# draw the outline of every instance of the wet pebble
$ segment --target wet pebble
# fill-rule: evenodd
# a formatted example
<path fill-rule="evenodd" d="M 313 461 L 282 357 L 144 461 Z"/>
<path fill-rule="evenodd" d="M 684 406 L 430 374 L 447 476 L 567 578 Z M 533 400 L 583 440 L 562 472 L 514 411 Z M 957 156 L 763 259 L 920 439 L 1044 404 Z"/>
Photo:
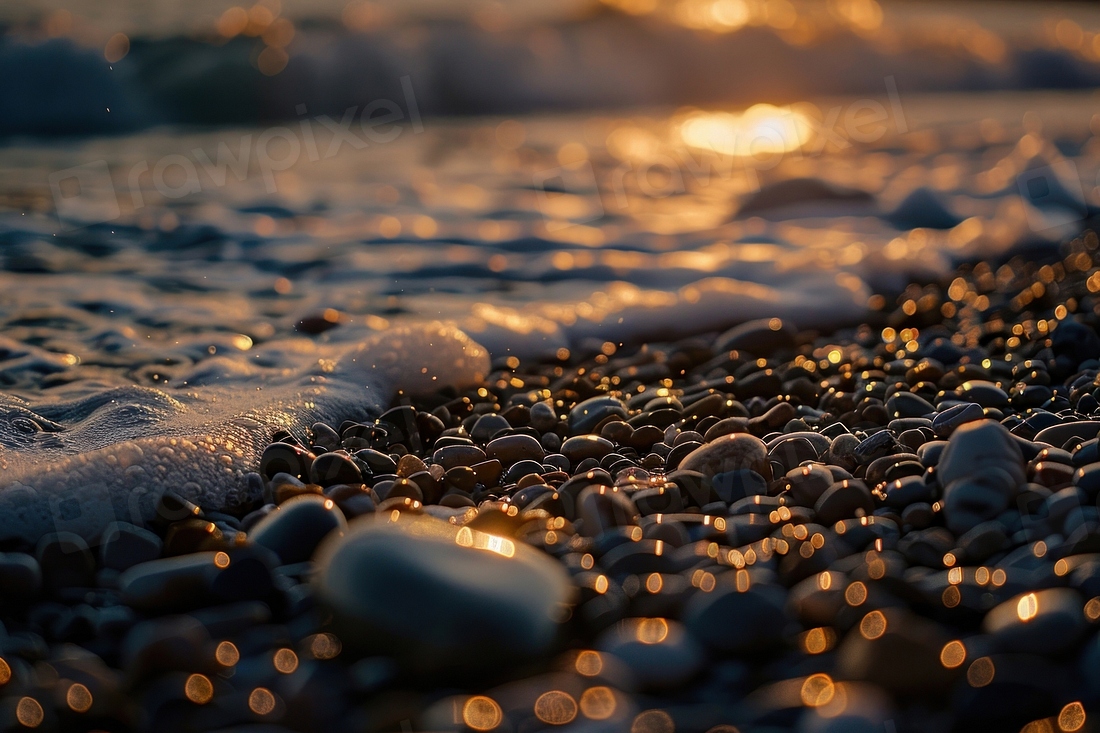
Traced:
<path fill-rule="evenodd" d="M 343 533 L 347 526 L 344 516 L 333 500 L 317 495 L 304 495 L 285 502 L 259 522 L 249 534 L 250 542 L 270 550 L 278 556 L 283 564 L 297 563 L 309 559 L 320 542 L 331 532 Z"/>
<path fill-rule="evenodd" d="M 333 615 L 333 627 L 346 648 L 360 655 L 387 654 L 409 669 L 433 674 L 446 670 L 484 673 L 543 654 L 553 643 L 566 606 L 571 600 L 572 583 L 556 562 L 525 544 L 427 518 L 403 514 L 394 522 L 375 517 L 357 520 L 345 535 L 331 539 L 321 549 L 314 586 L 322 603 Z"/>

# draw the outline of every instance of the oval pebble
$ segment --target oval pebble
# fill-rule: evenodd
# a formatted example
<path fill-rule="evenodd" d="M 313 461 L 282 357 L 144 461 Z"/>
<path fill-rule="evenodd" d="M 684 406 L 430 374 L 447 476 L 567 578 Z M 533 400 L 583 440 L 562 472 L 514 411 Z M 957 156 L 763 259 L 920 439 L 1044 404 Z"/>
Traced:
<path fill-rule="evenodd" d="M 347 526 L 344 516 L 333 500 L 317 495 L 303 495 L 282 503 L 277 509 L 266 516 L 248 533 L 250 542 L 273 551 L 284 565 L 308 560 L 317 546 L 331 531 L 343 532 Z"/>
<path fill-rule="evenodd" d="M 345 536 L 333 537 L 322 546 L 317 557 L 318 571 L 312 583 L 320 600 L 333 616 L 333 629 L 346 648 L 358 655 L 391 655 L 404 668 L 418 672 L 501 673 L 509 665 L 539 656 L 549 650 L 574 591 L 568 577 L 557 562 L 525 544 L 422 516 L 401 514 L 396 522 L 372 516 L 356 519 Z"/>

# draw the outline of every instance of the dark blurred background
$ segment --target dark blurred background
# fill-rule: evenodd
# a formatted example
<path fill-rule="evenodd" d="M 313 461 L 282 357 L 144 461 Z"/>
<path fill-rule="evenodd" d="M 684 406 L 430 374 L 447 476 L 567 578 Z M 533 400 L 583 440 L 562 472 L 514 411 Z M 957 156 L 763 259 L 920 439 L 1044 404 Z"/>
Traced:
<path fill-rule="evenodd" d="M 459 1 L 267 0 L 239 7 L 226 0 L 163 0 L 102 3 L 92 0 L 14 0 L 0 6 L 0 136 L 46 136 L 129 131 L 159 124 L 243 124 L 325 113 L 332 115 L 379 98 L 404 99 L 411 84 L 419 112 L 426 116 L 511 114 L 546 111 L 788 102 L 823 95 L 884 94 L 884 78 L 894 76 L 902 92 L 1088 88 L 1100 83 L 1100 9 L 1093 3 L 1009 2 L 911 2 L 880 0 L 652 0 Z"/>

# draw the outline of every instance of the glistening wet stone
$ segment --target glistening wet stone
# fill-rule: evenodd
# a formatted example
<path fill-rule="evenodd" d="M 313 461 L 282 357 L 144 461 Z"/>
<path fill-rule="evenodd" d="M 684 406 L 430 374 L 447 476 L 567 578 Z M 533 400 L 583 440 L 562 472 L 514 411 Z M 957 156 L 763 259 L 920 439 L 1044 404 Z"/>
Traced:
<path fill-rule="evenodd" d="M 983 420 L 964 424 L 954 431 L 937 465 L 939 481 L 944 490 L 944 510 L 949 529 L 957 533 L 963 533 L 984 521 L 994 518 L 1006 509 L 1026 479 L 1022 451 L 1005 428 L 993 421 Z"/>
<path fill-rule="evenodd" d="M 358 519 L 345 535 L 326 542 L 317 559 L 319 571 L 313 584 L 320 600 L 333 615 L 333 626 L 346 648 L 361 655 L 384 654 L 392 656 L 405 668 L 421 673 L 461 672 L 484 673 L 546 654 L 554 642 L 563 613 L 572 598 L 572 585 L 557 563 L 520 542 L 423 517 L 401 514 L 394 522 L 388 517 Z"/>
<path fill-rule="evenodd" d="M 771 467 L 767 457 L 767 448 L 759 438 L 746 434 L 736 433 L 718 437 L 694 450 L 681 461 L 677 468 L 688 471 L 695 471 L 712 478 L 715 474 L 745 469 L 753 470 L 767 481 L 771 481 L 772 475 Z"/>
<path fill-rule="evenodd" d="M 287 501 L 280 505 L 278 509 L 264 517 L 250 532 L 250 542 L 273 551 L 285 565 L 300 562 L 310 558 L 314 550 L 330 532 L 342 533 L 347 526 L 344 516 L 333 500 L 318 495 L 303 495 Z"/>

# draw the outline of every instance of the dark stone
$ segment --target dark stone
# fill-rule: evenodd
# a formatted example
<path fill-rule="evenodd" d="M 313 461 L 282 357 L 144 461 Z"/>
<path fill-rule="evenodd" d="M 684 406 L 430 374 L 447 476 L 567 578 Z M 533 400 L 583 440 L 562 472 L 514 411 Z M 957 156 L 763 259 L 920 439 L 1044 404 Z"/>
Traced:
<path fill-rule="evenodd" d="M 742 654 L 766 650 L 781 642 L 789 621 L 784 606 L 786 594 L 784 589 L 774 585 L 752 582 L 750 573 L 742 570 L 729 573 L 730 579 L 710 593 L 697 593 L 687 603 L 684 610 L 684 622 L 690 633 L 706 646 L 720 653 Z M 740 580 L 743 591 L 734 585 Z"/>
<path fill-rule="evenodd" d="M 87 543 L 78 535 L 68 532 L 59 532 L 46 535 L 36 545 L 36 559 L 41 569 L 43 585 L 48 592 L 57 593 L 70 588 L 86 588 L 95 586 L 95 560 Z"/>
<path fill-rule="evenodd" d="M 603 395 L 590 398 L 579 403 L 570 411 L 567 422 L 570 434 L 574 436 L 582 435 L 592 432 L 598 424 L 609 417 L 615 416 L 624 420 L 628 418 L 626 407 L 622 401 L 610 395 Z"/>
<path fill-rule="evenodd" d="M 304 495 L 280 504 L 278 509 L 262 519 L 249 534 L 249 539 L 252 543 L 269 549 L 277 555 L 283 564 L 297 563 L 309 559 L 320 542 L 332 531 L 343 532 L 347 526 L 343 514 L 331 499 L 313 495 Z"/>
<path fill-rule="evenodd" d="M 134 565 L 156 559 L 161 555 L 163 544 L 159 537 L 152 532 L 125 522 L 114 522 L 107 527 L 103 534 L 99 550 L 101 566 L 122 572 Z"/>
<path fill-rule="evenodd" d="M 328 452 L 317 457 L 312 463 L 310 470 L 310 478 L 312 483 L 325 487 L 337 484 L 360 484 L 364 480 L 359 469 L 349 456 L 341 452 Z"/>

